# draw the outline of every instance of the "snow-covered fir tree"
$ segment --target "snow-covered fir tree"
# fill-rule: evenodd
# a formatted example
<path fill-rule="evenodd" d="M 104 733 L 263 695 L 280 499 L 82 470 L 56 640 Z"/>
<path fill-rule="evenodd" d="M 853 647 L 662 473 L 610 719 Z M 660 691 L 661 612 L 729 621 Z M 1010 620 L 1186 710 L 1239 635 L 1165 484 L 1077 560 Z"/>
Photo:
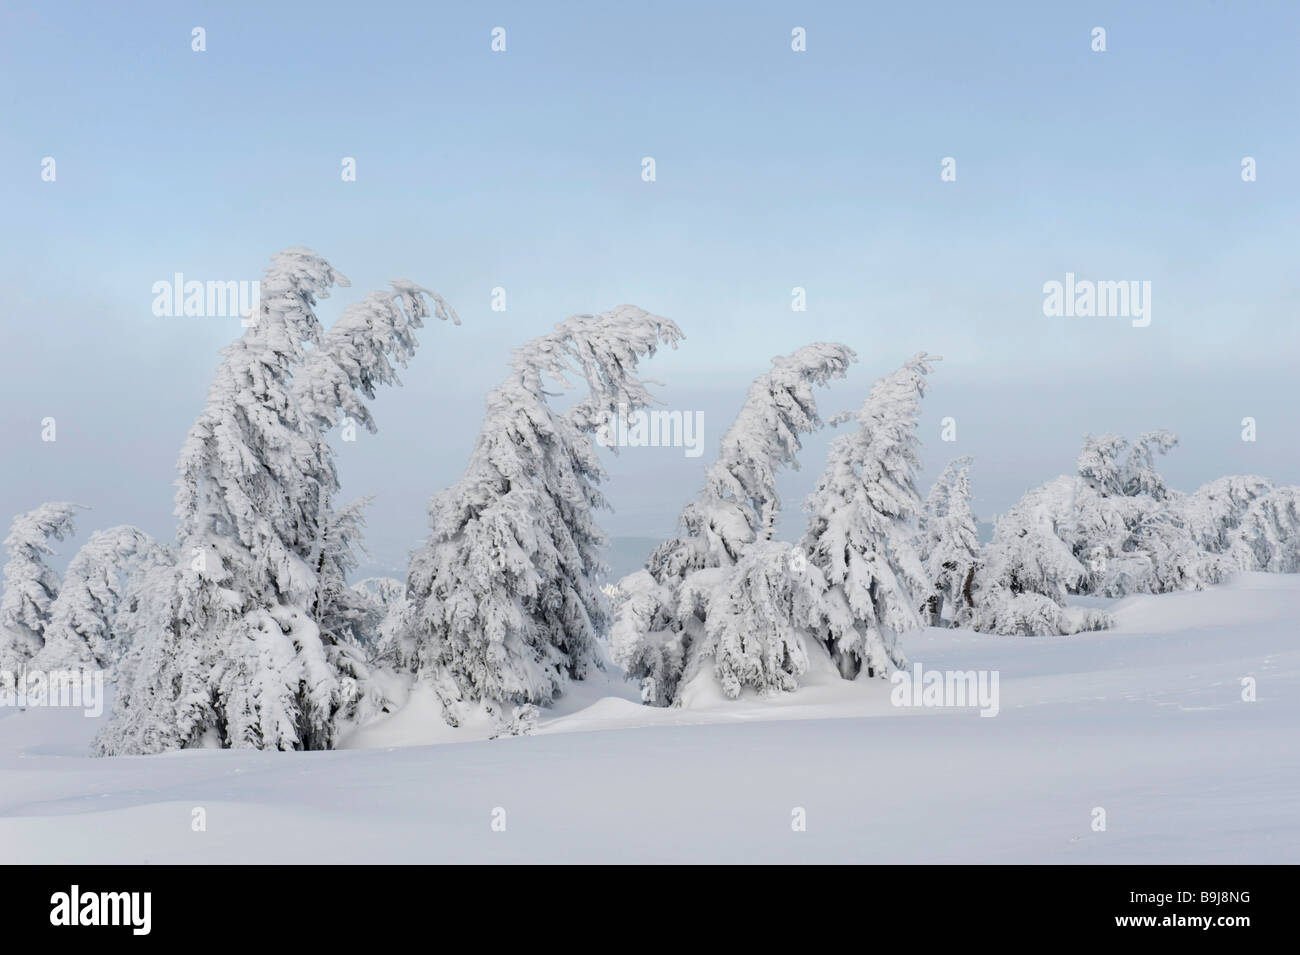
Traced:
<path fill-rule="evenodd" d="M 52 502 L 15 516 L 4 544 L 8 560 L 4 568 L 3 596 L 0 600 L 0 669 L 17 670 L 42 649 L 53 606 L 60 590 L 60 577 L 45 560 L 54 553 L 49 540 L 62 540 L 73 534 L 77 505 L 65 502 Z"/>
<path fill-rule="evenodd" d="M 1236 536 L 1238 543 L 1234 549 L 1242 556 L 1238 563 L 1246 568 L 1276 573 L 1300 573 L 1300 487 L 1287 486 L 1276 488 L 1254 500 L 1242 518 Z"/>
<path fill-rule="evenodd" d="M 292 373 L 304 363 L 307 347 L 320 344 L 322 332 L 314 306 L 334 285 L 346 283 L 326 261 L 304 249 L 276 254 L 262 281 L 259 312 L 243 336 L 226 348 L 201 416 L 191 428 L 180 456 L 176 499 L 178 555 L 156 641 L 129 659 L 138 670 L 121 681 L 112 721 L 99 738 L 99 749 L 107 753 L 137 753 L 206 745 L 243 748 L 320 748 L 328 744 L 335 714 L 355 703 L 356 684 L 339 681 L 306 608 L 316 586 L 309 553 L 319 536 L 318 520 L 335 479 L 316 424 L 306 418 L 292 387 Z"/>
<path fill-rule="evenodd" d="M 897 637 L 922 625 L 917 611 L 931 584 L 916 549 L 917 521 L 922 505 L 915 481 L 919 467 L 917 425 L 927 377 L 934 359 L 921 352 L 896 371 L 877 382 L 855 417 L 857 431 L 837 437 L 831 444 L 826 468 L 805 505 L 810 520 L 801 546 L 823 578 L 817 604 L 821 618 L 818 633 L 843 677 L 849 680 L 859 675 L 886 676 L 905 661 Z"/>
<path fill-rule="evenodd" d="M 339 485 L 326 431 L 343 413 L 371 423 L 355 392 L 371 397 L 374 385 L 394 381 L 393 364 L 404 364 L 415 344 L 411 332 L 429 312 L 421 290 L 403 281 L 389 298 L 369 296 L 336 333 L 325 337 L 315 312 L 316 301 L 347 280 L 309 249 L 295 249 L 276 254 L 262 281 L 259 312 L 244 335 L 227 348 L 202 412 L 180 452 L 176 513 L 179 519 L 177 562 L 164 573 L 150 574 L 141 603 L 157 614 L 154 639 L 134 648 L 124 662 L 113 719 L 96 743 L 101 753 L 137 753 L 198 746 L 314 750 L 331 747 L 346 724 L 383 703 L 370 685 L 363 651 L 348 638 L 346 614 L 340 619 L 325 605 L 338 591 L 338 576 L 351 566 L 351 550 L 359 524 L 357 509 L 332 510 L 331 497 Z"/>
<path fill-rule="evenodd" d="M 716 570 L 725 581 L 708 596 L 704 639 L 692 646 L 696 664 L 707 657 L 713 664 L 713 672 L 725 696 L 734 699 L 747 687 L 764 694 L 794 691 L 798 677 L 809 669 L 808 642 L 823 621 L 824 612 L 820 604 L 825 589 L 821 573 L 788 544 L 761 539 L 748 546 L 734 566 Z M 707 571 L 689 578 L 686 586 L 710 577 Z"/>
<path fill-rule="evenodd" d="M 605 539 L 594 513 L 607 505 L 598 485 L 604 476 L 593 435 L 615 415 L 642 409 L 654 399 L 635 373 L 639 362 L 682 337 L 676 324 L 627 304 L 604 314 L 575 316 L 514 352 L 509 378 L 489 394 L 481 432 L 464 477 L 429 502 L 431 536 L 411 560 L 403 620 L 384 648 L 385 654 L 413 672 L 438 695 L 446 722 L 457 726 L 471 711 L 482 710 L 506 720 L 509 707 L 549 705 L 571 680 L 583 679 L 597 662 L 597 638 L 608 626 L 606 598 L 597 585 Z M 567 413 L 558 410 L 547 400 L 552 383 L 566 388 L 575 377 L 587 383 L 587 393 Z"/>
<path fill-rule="evenodd" d="M 1274 490 L 1274 484 L 1263 477 L 1252 475 L 1230 475 L 1206 483 L 1183 499 L 1180 506 L 1184 522 L 1197 545 L 1207 553 L 1228 555 L 1234 564 L 1245 570 L 1256 569 L 1257 559 L 1253 551 L 1244 545 L 1240 531 L 1242 522 L 1254 502 Z"/>
<path fill-rule="evenodd" d="M 923 606 L 923 613 L 928 624 L 937 626 L 946 621 L 950 626 L 965 626 L 973 613 L 973 581 L 980 550 L 976 520 L 971 508 L 970 469 L 972 459 L 968 456 L 952 460 L 932 487 L 920 518 L 920 554 L 930 585 L 930 593 Z"/>
<path fill-rule="evenodd" d="M 692 660 L 712 659 L 712 653 L 691 651 L 699 643 L 702 652 L 714 645 L 706 627 L 710 597 L 727 579 L 727 573 L 757 541 L 769 541 L 780 506 L 775 477 L 783 467 L 797 468 L 801 437 L 823 426 L 813 390 L 843 376 L 857 356 L 850 347 L 832 343 L 814 343 L 772 360 L 772 368 L 755 379 L 736 418 L 722 438 L 719 456 L 709 469 L 703 491 L 681 512 L 678 535 L 660 545 L 650 556 L 645 569 L 625 577 L 617 586 L 624 596 L 610 634 L 614 660 L 642 684 L 643 700 L 660 706 L 674 703 L 678 687 Z M 755 565 L 742 570 L 738 585 L 756 588 L 768 568 L 765 558 L 755 558 Z M 752 668 L 737 664 L 736 672 L 752 672 Z"/>
<path fill-rule="evenodd" d="M 94 532 L 69 563 L 58 595 L 52 604 L 43 647 L 34 660 L 34 665 L 44 670 L 95 668 L 106 670 L 111 678 L 135 633 L 119 613 L 134 614 L 141 576 L 156 567 L 170 564 L 174 558 L 164 547 L 138 528 L 123 525 Z"/>

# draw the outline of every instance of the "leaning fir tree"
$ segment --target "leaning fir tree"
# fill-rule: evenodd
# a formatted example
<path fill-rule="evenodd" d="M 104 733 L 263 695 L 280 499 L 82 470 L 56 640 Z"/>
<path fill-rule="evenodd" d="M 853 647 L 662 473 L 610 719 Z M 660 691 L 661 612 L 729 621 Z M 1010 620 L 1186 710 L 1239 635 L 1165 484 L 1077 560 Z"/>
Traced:
<path fill-rule="evenodd" d="M 260 310 L 243 336 L 226 349 L 202 413 L 190 430 L 179 459 L 177 561 L 148 580 L 143 602 L 155 615 L 152 639 L 135 644 L 124 663 L 113 718 L 96 743 L 100 753 L 144 753 L 199 746 L 284 749 L 329 749 L 348 722 L 379 701 L 369 685 L 363 651 L 341 634 L 323 630 L 322 585 L 331 566 L 347 566 L 346 548 L 331 501 L 338 479 L 326 432 L 338 412 L 361 414 L 353 395 L 390 380 L 386 355 L 401 365 L 414 345 L 405 332 L 430 314 L 420 292 L 400 282 L 393 296 L 401 312 L 369 298 L 333 336 L 325 336 L 315 313 L 316 301 L 347 281 L 322 258 L 302 248 L 276 254 L 261 283 Z"/>
<path fill-rule="evenodd" d="M 595 514 L 607 504 L 598 487 L 604 476 L 593 435 L 615 415 L 647 406 L 653 399 L 635 372 L 639 361 L 682 338 L 676 324 L 627 304 L 604 314 L 575 316 L 515 351 L 508 378 L 489 394 L 482 429 L 465 474 L 456 484 L 432 497 L 429 507 L 431 536 L 411 560 L 401 620 L 386 643 L 385 653 L 435 691 L 448 724 L 457 725 L 475 708 L 504 719 L 512 708 L 550 704 L 571 680 L 581 680 L 597 662 L 597 637 L 607 628 L 608 609 L 597 579 L 604 568 L 599 554 L 606 541 Z M 570 385 L 575 377 L 587 385 L 586 394 L 565 413 L 551 403 L 550 387 Z"/>
<path fill-rule="evenodd" d="M 887 675 L 905 662 L 898 635 L 920 627 L 919 598 L 928 593 L 929 580 L 916 550 L 916 521 L 922 507 L 916 484 L 920 443 L 917 434 L 920 405 L 933 358 L 921 352 L 897 371 L 877 382 L 856 416 L 857 430 L 832 441 L 826 469 L 805 504 L 810 519 L 802 544 L 810 566 L 821 574 L 820 621 L 815 631 L 844 678 Z"/>

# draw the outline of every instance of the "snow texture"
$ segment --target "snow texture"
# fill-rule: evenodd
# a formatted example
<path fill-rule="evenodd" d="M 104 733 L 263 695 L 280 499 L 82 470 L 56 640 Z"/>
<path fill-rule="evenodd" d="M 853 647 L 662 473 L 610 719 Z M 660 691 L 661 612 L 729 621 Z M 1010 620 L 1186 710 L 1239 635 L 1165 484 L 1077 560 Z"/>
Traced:
<path fill-rule="evenodd" d="M 842 679 L 826 653 L 813 648 L 801 688 L 791 695 L 701 699 L 689 710 L 640 706 L 634 687 L 598 680 L 576 685 L 566 703 L 543 713 L 531 736 L 488 740 L 489 726 L 447 727 L 424 695 L 329 753 L 188 752 L 166 757 L 88 759 L 85 748 L 101 722 L 74 709 L 0 708 L 0 863 L 168 863 L 877 863 L 1294 864 L 1300 860 L 1300 650 L 1295 642 L 1300 576 L 1246 573 L 1224 587 L 1107 601 L 1116 625 L 1107 631 L 1023 641 L 954 627 L 906 634 L 908 659 L 937 670 L 991 669 L 1000 672 L 1000 713 L 986 720 L 973 709 L 894 707 L 888 682 Z M 1092 829 L 1094 806 L 1108 811 L 1106 831 Z M 1258 699 L 1243 702 L 1244 678 L 1257 681 Z M 794 809 L 806 812 L 807 831 L 791 831 Z M 192 831 L 194 807 L 206 812 L 206 831 Z M 505 831 L 492 828 L 495 809 L 504 811 Z"/>

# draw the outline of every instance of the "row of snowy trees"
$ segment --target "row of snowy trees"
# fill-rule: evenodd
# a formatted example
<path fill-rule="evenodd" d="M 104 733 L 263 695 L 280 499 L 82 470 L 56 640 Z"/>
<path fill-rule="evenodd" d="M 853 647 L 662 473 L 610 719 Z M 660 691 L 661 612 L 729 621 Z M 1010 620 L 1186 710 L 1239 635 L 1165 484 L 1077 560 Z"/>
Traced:
<path fill-rule="evenodd" d="M 1087 439 L 1074 474 L 1037 487 L 997 520 L 991 541 L 981 547 L 971 503 L 971 459 L 951 462 L 923 501 L 918 491 L 918 417 L 933 359 L 921 353 L 875 384 L 859 410 L 830 418 L 848 427 L 832 441 L 823 472 L 805 503 L 806 525 L 798 541 L 778 542 L 778 474 L 797 465 L 803 438 L 823 425 L 815 390 L 845 375 L 857 356 L 845 345 L 817 342 L 779 358 L 754 382 L 697 496 L 682 509 L 676 534 L 614 588 L 603 588 L 602 467 L 595 437 L 612 416 L 646 407 L 654 400 L 637 370 L 641 362 L 683 337 L 674 323 L 631 306 L 569 319 L 515 351 L 506 379 L 488 395 L 482 429 L 463 477 L 429 501 L 429 538 L 413 554 L 405 580 L 348 580 L 356 565 L 366 501 L 342 502 L 330 432 L 346 419 L 376 430 L 367 402 L 411 360 L 425 319 L 459 320 L 440 296 L 402 279 L 348 307 L 326 332 L 316 316 L 316 302 L 348 281 L 309 249 L 276 254 L 263 282 L 259 311 L 243 336 L 228 348 L 178 461 L 176 541 L 164 545 L 125 525 L 98 532 L 73 556 L 62 579 L 49 567 L 50 543 L 72 535 L 78 506 L 51 502 L 13 520 L 0 613 L 0 669 L 96 667 L 117 680 L 114 712 L 95 745 L 100 754 L 151 753 L 194 746 L 323 750 L 421 688 L 433 694 L 448 725 L 485 717 L 506 732 L 521 732 L 572 683 L 614 663 L 639 683 L 645 702 L 688 706 L 693 699 L 794 690 L 814 666 L 851 680 L 887 676 L 904 662 L 901 635 L 929 624 L 1013 634 L 1069 633 L 1108 625 L 1105 613 L 1067 605 L 1071 594 L 1117 595 L 1205 586 L 1242 569 L 1300 571 L 1300 492 L 1251 477 L 1222 478 L 1187 496 L 1167 489 L 1153 462 L 1177 443 L 1169 433 Z"/>

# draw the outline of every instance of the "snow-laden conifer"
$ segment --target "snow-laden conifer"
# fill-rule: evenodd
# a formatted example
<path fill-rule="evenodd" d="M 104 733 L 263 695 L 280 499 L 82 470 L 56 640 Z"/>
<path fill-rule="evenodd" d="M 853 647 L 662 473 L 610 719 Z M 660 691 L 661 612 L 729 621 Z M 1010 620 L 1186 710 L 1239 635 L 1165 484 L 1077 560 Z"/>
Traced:
<path fill-rule="evenodd" d="M 805 505 L 810 521 L 801 545 L 811 565 L 821 573 L 823 590 L 817 602 L 822 617 L 818 634 L 845 679 L 859 675 L 885 676 L 905 661 L 898 635 L 922 626 L 917 607 L 929 592 L 928 576 L 916 550 L 917 521 L 922 505 L 915 481 L 919 467 L 917 425 L 928 372 L 934 359 L 921 352 L 895 372 L 879 380 L 854 418 L 859 428 L 832 441 L 826 468 Z"/>
<path fill-rule="evenodd" d="M 972 585 L 980 549 L 976 520 L 971 508 L 970 468 L 972 459 L 968 456 L 951 461 L 928 494 L 919 524 L 920 538 L 920 555 L 930 582 L 930 594 L 924 605 L 925 622 L 938 626 L 945 621 L 954 626 L 966 626 L 973 611 Z"/>
<path fill-rule="evenodd" d="M 608 626 L 607 603 L 596 578 L 604 570 L 600 552 L 606 541 L 594 513 L 607 505 L 598 485 L 605 476 L 592 435 L 614 416 L 645 407 L 653 398 L 636 374 L 637 364 L 664 344 L 674 345 L 682 335 L 674 323 L 627 304 L 604 314 L 575 316 L 514 352 L 509 377 L 489 394 L 482 429 L 464 477 L 429 502 L 431 537 L 412 558 L 401 622 L 384 651 L 437 692 L 447 721 L 456 726 L 470 709 L 481 706 L 507 718 L 507 707 L 549 704 L 571 680 L 582 679 L 597 662 L 597 638 Z M 565 413 L 548 401 L 551 383 L 568 387 L 575 378 L 587 384 L 586 393 Z"/>
<path fill-rule="evenodd" d="M 357 703 L 355 681 L 342 681 L 306 609 L 317 584 L 310 557 L 320 535 L 320 519 L 336 480 L 331 459 L 316 422 L 306 417 L 291 378 L 323 336 L 314 306 L 334 285 L 347 283 L 325 260 L 302 248 L 276 254 L 262 281 L 259 311 L 243 335 L 226 348 L 200 417 L 191 428 L 179 457 L 176 501 L 178 558 L 166 582 L 157 639 L 130 656 L 129 666 L 139 668 L 120 684 L 113 719 L 98 741 L 100 751 L 135 753 L 198 746 L 286 749 L 328 747 L 336 715 Z"/>
<path fill-rule="evenodd" d="M 15 516 L 4 543 L 7 559 L 4 569 L 3 596 L 0 600 L 0 669 L 16 670 L 42 649 L 53 605 L 59 593 L 60 577 L 45 560 L 54 553 L 48 541 L 62 540 L 73 534 L 77 505 L 65 502 L 51 502 Z"/>
<path fill-rule="evenodd" d="M 375 385 L 390 382 L 415 345 L 411 332 L 429 312 L 420 289 L 403 282 L 388 296 L 373 295 L 351 310 L 338 330 L 324 336 L 315 312 L 316 301 L 347 281 L 322 258 L 302 248 L 276 254 L 262 281 L 259 311 L 243 336 L 226 349 L 203 410 L 182 447 L 176 500 L 178 551 L 174 566 L 145 575 L 140 604 L 154 614 L 154 639 L 135 645 L 123 662 L 114 717 L 96 744 L 101 753 L 137 753 L 198 746 L 314 750 L 332 746 L 346 726 L 382 704 L 369 683 L 364 651 L 351 639 L 347 605 L 337 603 L 360 525 L 359 507 L 335 510 L 331 501 L 339 483 L 326 432 L 344 413 L 373 424 L 356 393 L 371 397 Z"/>
<path fill-rule="evenodd" d="M 765 695 L 796 690 L 798 678 L 809 668 L 808 645 L 825 618 L 820 602 L 825 590 L 821 574 L 786 543 L 762 539 L 748 546 L 735 565 L 692 575 L 686 586 L 703 582 L 712 572 L 724 579 L 708 598 L 704 640 L 692 646 L 697 662 L 707 656 L 725 696 L 735 699 L 747 687 Z"/>
<path fill-rule="evenodd" d="M 1257 561 L 1252 551 L 1241 549 L 1240 524 L 1255 501 L 1274 490 L 1273 483 L 1262 477 L 1254 475 L 1229 475 L 1206 483 L 1182 499 L 1180 506 L 1185 524 L 1197 545 L 1208 553 L 1229 555 L 1240 568 L 1248 570 L 1256 569 Z"/>
<path fill-rule="evenodd" d="M 34 665 L 43 670 L 94 668 L 108 671 L 111 676 L 135 634 L 125 618 L 118 619 L 123 610 L 128 616 L 135 613 L 141 576 L 157 566 L 170 563 L 173 557 L 164 547 L 138 528 L 122 525 L 93 533 L 68 564 L 59 593 L 52 605 L 43 647 L 34 660 Z"/>
<path fill-rule="evenodd" d="M 1300 487 L 1286 486 L 1276 488 L 1254 500 L 1242 518 L 1236 534 L 1243 565 L 1249 560 L 1248 568 L 1275 573 L 1300 573 Z"/>

